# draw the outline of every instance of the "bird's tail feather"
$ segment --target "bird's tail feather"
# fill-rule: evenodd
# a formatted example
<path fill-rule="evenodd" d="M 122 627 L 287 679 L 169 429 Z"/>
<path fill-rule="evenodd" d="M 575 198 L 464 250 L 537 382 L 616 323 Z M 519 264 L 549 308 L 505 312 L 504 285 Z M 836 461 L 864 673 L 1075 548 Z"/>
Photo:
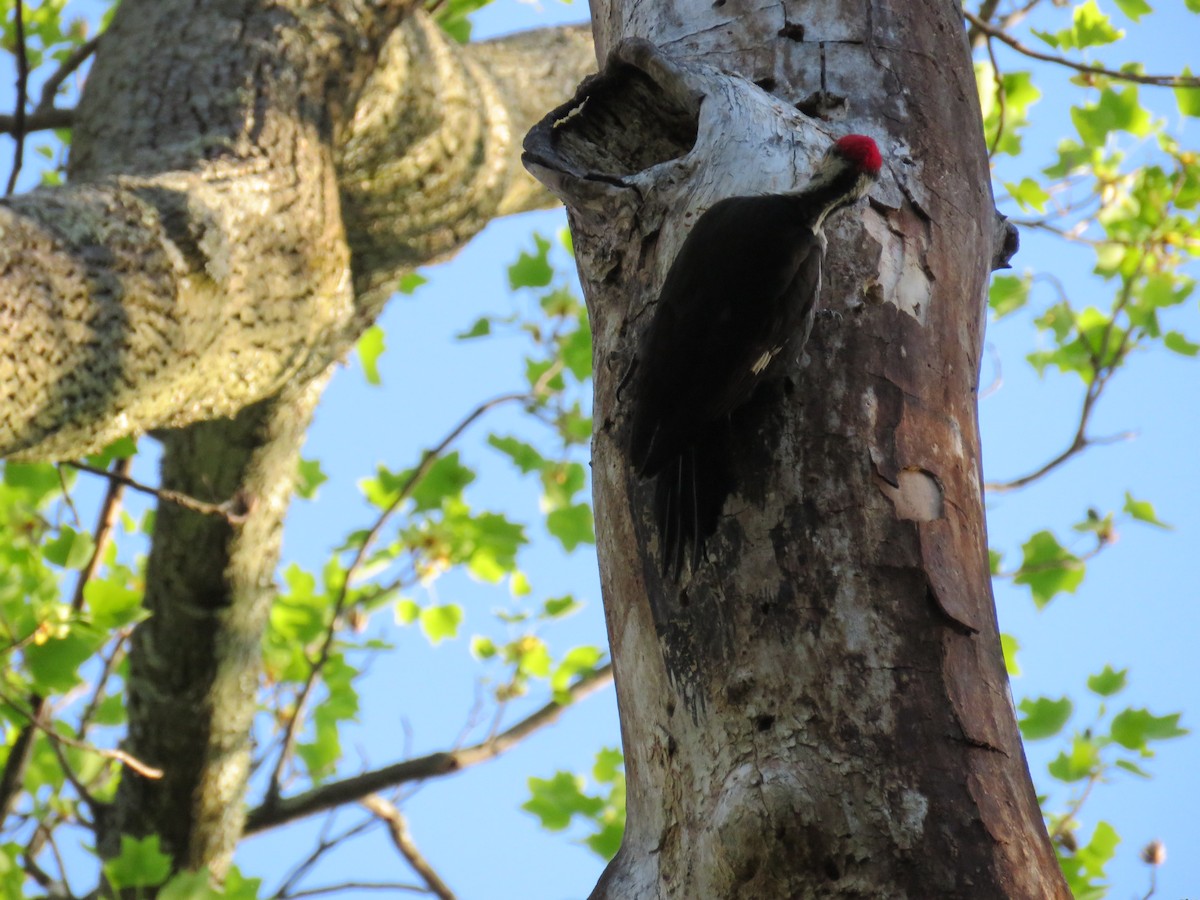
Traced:
<path fill-rule="evenodd" d="M 663 573 L 677 581 L 687 557 L 693 573 L 702 561 L 705 542 L 715 531 L 720 512 L 731 489 L 727 449 L 723 434 L 718 434 L 711 440 L 694 443 L 666 465 L 656 478 L 655 510 L 659 533 Z"/>

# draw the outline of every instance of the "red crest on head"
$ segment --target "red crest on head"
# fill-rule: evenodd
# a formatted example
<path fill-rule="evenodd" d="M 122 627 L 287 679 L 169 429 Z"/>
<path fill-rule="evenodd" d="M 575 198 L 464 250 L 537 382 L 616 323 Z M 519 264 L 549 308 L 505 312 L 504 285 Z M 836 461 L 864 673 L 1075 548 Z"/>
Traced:
<path fill-rule="evenodd" d="M 882 164 L 881 154 L 874 140 L 868 136 L 857 134 L 851 134 L 837 140 L 834 145 L 842 156 L 853 163 L 861 172 L 873 175 L 878 173 Z"/>

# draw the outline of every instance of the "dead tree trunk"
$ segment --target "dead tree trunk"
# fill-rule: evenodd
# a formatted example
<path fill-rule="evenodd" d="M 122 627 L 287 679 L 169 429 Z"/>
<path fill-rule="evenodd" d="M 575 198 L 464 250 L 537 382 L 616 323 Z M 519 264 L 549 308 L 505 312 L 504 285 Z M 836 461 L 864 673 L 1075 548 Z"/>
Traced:
<path fill-rule="evenodd" d="M 596 43 L 606 70 L 530 132 L 525 163 L 568 205 L 595 341 L 594 487 L 599 551 L 627 763 L 628 819 L 625 842 L 593 893 L 593 898 L 1067 897 L 1028 776 L 1002 661 L 987 566 L 976 407 L 985 284 L 993 254 L 993 207 L 975 87 L 960 20 L 954 4 L 790 3 L 751 12 L 737 4 L 614 3 L 593 3 Z M 874 136 L 885 154 L 885 171 L 868 202 L 833 222 L 822 303 L 841 317 L 819 323 L 806 351 L 752 401 L 737 439 L 736 483 L 704 561 L 678 583 L 661 576 L 650 486 L 639 482 L 626 461 L 628 402 L 618 391 L 667 269 L 696 215 L 722 196 L 779 191 L 799 186 L 830 138 L 852 131 Z"/>

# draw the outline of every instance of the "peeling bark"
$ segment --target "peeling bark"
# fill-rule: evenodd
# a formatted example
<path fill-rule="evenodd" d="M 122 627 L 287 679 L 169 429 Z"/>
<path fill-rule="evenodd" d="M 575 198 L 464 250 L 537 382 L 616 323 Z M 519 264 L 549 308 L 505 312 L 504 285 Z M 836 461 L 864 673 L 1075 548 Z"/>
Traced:
<path fill-rule="evenodd" d="M 882 8 L 875 3 L 786 4 L 761 10 L 614 2 L 593 5 L 597 48 L 613 48 L 604 71 L 535 128 L 526 139 L 526 164 L 567 203 L 595 341 L 594 491 L 601 572 L 626 753 L 628 822 L 624 844 L 592 894 L 593 898 L 874 897 L 1067 897 L 1028 776 L 1003 668 L 987 567 L 975 396 L 994 230 L 989 177 L 971 68 L 955 7 L 929 1 Z M 625 456 L 628 409 L 617 392 L 667 269 L 697 215 L 723 196 L 797 188 L 831 137 L 852 131 L 872 135 L 885 153 L 885 174 L 865 205 L 831 221 L 823 305 L 841 319 L 818 324 L 806 351 L 737 414 L 736 490 L 699 567 L 676 585 L 660 575 L 650 487 L 633 476 Z"/>

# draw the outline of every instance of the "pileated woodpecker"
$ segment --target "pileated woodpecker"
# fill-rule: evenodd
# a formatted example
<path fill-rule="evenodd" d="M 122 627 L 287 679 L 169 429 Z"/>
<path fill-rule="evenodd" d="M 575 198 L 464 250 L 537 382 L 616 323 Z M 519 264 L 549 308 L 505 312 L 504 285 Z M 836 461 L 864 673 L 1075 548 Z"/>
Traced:
<path fill-rule="evenodd" d="M 729 415 L 749 399 L 774 358 L 790 343 L 799 351 L 811 329 L 820 291 L 826 242 L 822 227 L 828 215 L 863 198 L 879 174 L 882 159 L 874 140 L 861 134 L 839 138 L 824 155 L 806 188 L 794 194 L 730 197 L 715 204 L 699 218 L 670 268 L 638 354 L 630 440 L 630 461 L 640 477 L 657 479 L 655 504 L 664 569 L 678 577 L 689 544 L 693 571 L 700 562 L 704 541 L 712 534 L 731 486 L 727 444 Z"/>

